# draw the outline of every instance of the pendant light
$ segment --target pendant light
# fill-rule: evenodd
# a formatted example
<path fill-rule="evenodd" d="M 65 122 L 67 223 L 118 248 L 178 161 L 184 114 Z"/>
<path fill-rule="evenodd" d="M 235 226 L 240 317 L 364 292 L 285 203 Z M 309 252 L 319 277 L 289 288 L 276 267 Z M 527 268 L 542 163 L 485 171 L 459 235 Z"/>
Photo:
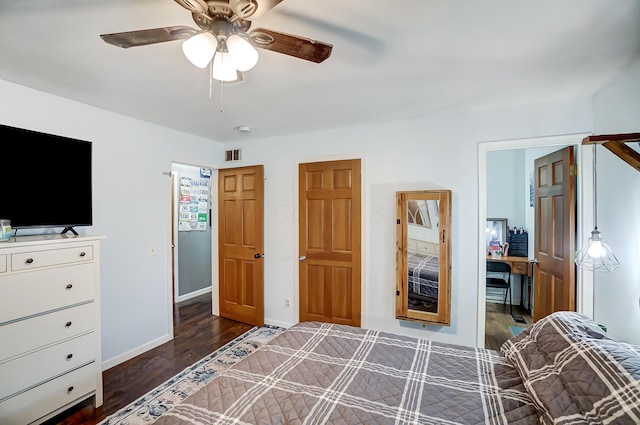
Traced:
<path fill-rule="evenodd" d="M 575 262 L 582 270 L 595 271 L 610 272 L 616 269 L 620 263 L 610 248 L 602 237 L 597 224 L 597 183 L 596 160 L 596 142 L 593 145 L 593 191 L 594 213 L 594 229 L 591 233 L 591 236 L 576 254 Z"/>

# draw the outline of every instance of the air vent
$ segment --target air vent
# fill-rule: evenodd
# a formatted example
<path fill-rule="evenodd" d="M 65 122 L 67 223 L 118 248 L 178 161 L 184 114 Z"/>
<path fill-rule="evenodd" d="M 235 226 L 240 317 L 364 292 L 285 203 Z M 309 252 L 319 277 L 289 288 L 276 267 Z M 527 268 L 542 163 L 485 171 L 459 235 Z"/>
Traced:
<path fill-rule="evenodd" d="M 225 162 L 240 161 L 241 159 L 241 150 L 239 149 L 232 149 L 234 150 L 229 150 L 225 151 Z"/>

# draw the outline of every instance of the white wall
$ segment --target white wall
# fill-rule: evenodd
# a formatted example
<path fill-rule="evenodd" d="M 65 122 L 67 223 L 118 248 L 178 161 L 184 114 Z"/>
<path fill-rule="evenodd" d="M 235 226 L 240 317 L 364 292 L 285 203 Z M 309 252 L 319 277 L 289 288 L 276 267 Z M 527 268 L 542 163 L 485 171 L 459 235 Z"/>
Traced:
<path fill-rule="evenodd" d="M 110 366 L 167 340 L 172 333 L 172 310 L 169 302 L 170 292 L 170 177 L 162 173 L 171 171 L 171 161 L 187 163 L 210 163 L 213 167 L 223 155 L 223 147 L 218 143 L 119 115 L 0 80 L 0 123 L 75 138 L 93 142 L 93 188 L 94 226 L 85 229 L 77 228 L 82 233 L 106 235 L 101 247 L 102 344 L 105 366 Z M 29 158 L 9 158 L 2 166 L 11 166 L 7 161 L 27 162 Z M 156 248 L 156 256 L 149 255 L 151 247 Z M 51 204 L 45 208 L 56 208 Z M 69 158 L 60 161 L 73 161 Z"/>
<path fill-rule="evenodd" d="M 284 309 L 282 298 L 297 299 L 297 163 L 355 156 L 363 158 L 364 189 L 363 208 L 363 326 L 467 345 L 476 345 L 478 282 L 478 187 L 478 142 L 506 140 L 588 132 L 592 130 L 593 114 L 591 97 L 498 110 L 448 111 L 433 117 L 242 142 L 244 161 L 239 165 L 265 164 L 265 314 L 267 322 L 293 324 L 297 319 L 296 308 Z M 107 235 L 102 248 L 102 296 L 103 358 L 107 367 L 168 339 L 172 315 L 169 303 L 169 224 L 170 180 L 162 173 L 170 171 L 171 161 L 219 168 L 224 149 L 232 147 L 142 122 L 6 82 L 0 81 L 0 115 L 2 123 L 87 140 L 94 141 L 94 225 L 86 233 Z M 399 321 L 394 318 L 395 259 L 395 191 L 435 188 L 453 190 L 452 279 L 452 327 L 426 327 Z M 607 116 L 598 120 L 597 132 L 637 131 L 638 100 L 638 66 L 631 75 L 596 97 L 596 116 L 604 110 Z M 616 294 L 622 304 L 602 305 L 597 297 L 597 318 L 609 325 L 612 334 L 631 341 L 638 323 L 638 269 L 621 272 Z M 603 228 L 616 219 L 610 214 L 623 210 L 631 218 L 619 230 L 620 240 L 638 241 L 636 194 L 634 204 L 626 201 L 610 211 L 601 211 Z M 629 267 L 638 261 L 639 246 L 624 248 L 632 258 L 621 258 Z M 611 309 L 627 317 L 630 310 L 632 320 L 612 319 Z M 640 187 L 636 181 L 624 184 L 627 193 Z M 156 247 L 157 256 L 149 256 L 150 246 Z M 628 230 L 630 226 L 635 233 L 627 240 Z M 624 119 L 607 109 L 619 110 Z M 617 104 L 621 102 L 628 108 L 623 111 Z M 612 246 L 618 241 L 607 235 Z"/>
<path fill-rule="evenodd" d="M 507 224 L 509 228 L 525 226 L 525 219 L 524 200 L 528 193 L 522 191 L 522 182 L 525 178 L 524 161 L 524 150 L 501 150 L 487 152 L 487 176 L 486 180 L 487 190 L 487 218 L 507 218 Z"/>
<path fill-rule="evenodd" d="M 246 142 L 232 147 L 242 147 L 244 156 L 243 165 L 263 164 L 265 168 L 265 315 L 267 322 L 294 323 L 297 319 L 295 302 L 292 309 L 285 309 L 282 302 L 285 297 L 297 300 L 297 167 L 298 163 L 363 156 L 363 227 L 364 231 L 363 294 L 362 327 L 378 329 L 468 345 L 476 345 L 478 266 L 478 196 L 477 143 L 481 141 L 504 140 L 547 135 L 580 133 L 590 130 L 592 112 L 590 103 L 582 99 L 551 105 L 531 105 L 524 108 L 487 111 L 449 112 L 433 118 L 355 127 Z M 424 330 L 417 324 L 395 320 L 395 192 L 401 190 L 433 189 L 437 188 L 451 189 L 453 193 L 452 274 L 452 318 L 450 327 L 427 326 Z"/>
<path fill-rule="evenodd" d="M 597 175 L 598 227 L 609 246 L 613 249 L 621 264 L 613 273 L 596 273 L 594 293 L 594 318 L 607 326 L 609 334 L 616 338 L 640 345 L 640 273 L 640 173 L 604 148 L 599 146 L 597 153 Z M 629 70 L 594 96 L 594 134 L 640 133 L 640 61 L 632 65 Z M 633 144 L 634 149 L 638 150 L 638 144 Z"/>

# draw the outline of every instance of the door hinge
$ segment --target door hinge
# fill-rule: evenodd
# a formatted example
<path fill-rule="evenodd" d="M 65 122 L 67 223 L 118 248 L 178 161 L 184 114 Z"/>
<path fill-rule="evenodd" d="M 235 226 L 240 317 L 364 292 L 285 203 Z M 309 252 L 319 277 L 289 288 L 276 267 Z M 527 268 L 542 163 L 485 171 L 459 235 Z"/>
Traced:
<path fill-rule="evenodd" d="M 397 297 L 398 296 L 400 295 L 400 291 L 398 289 L 396 292 Z"/>
<path fill-rule="evenodd" d="M 398 225 L 401 224 L 401 220 L 399 219 L 397 219 L 397 223 Z"/>
<path fill-rule="evenodd" d="M 573 177 L 577 176 L 578 171 L 577 169 L 577 165 L 573 164 L 574 165 L 570 165 L 569 170 L 569 174 L 572 178 Z"/>

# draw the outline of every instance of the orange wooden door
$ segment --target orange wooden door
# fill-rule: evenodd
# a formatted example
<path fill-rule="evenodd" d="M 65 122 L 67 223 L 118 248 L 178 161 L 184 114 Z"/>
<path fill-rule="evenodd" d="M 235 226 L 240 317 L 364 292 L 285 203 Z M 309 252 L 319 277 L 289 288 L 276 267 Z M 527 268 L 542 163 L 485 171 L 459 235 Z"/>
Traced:
<path fill-rule="evenodd" d="M 299 247 L 300 251 L 299 284 L 299 321 L 317 321 L 360 326 L 361 320 L 361 170 L 360 159 L 300 164 L 299 169 Z"/>
<path fill-rule="evenodd" d="M 218 245 L 219 251 L 219 290 L 220 316 L 242 322 L 260 326 L 264 326 L 263 259 L 263 196 L 263 166 L 256 166 L 218 170 L 218 215 L 219 237 Z"/>
<path fill-rule="evenodd" d="M 533 320 L 536 321 L 555 311 L 568 310 L 575 311 L 575 265 L 572 257 L 575 249 L 575 163 L 573 146 L 571 146 L 534 160 L 535 176 L 535 256 L 538 262 L 534 275 L 534 297 Z"/>

